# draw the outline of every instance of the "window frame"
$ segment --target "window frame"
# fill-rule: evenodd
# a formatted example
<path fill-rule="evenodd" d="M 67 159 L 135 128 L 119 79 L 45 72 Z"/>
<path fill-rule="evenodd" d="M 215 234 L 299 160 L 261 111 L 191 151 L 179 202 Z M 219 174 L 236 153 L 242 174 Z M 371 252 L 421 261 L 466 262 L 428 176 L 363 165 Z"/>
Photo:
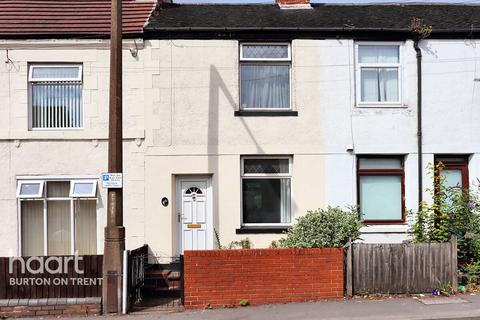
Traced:
<path fill-rule="evenodd" d="M 38 199 L 43 198 L 44 192 L 43 194 L 45 183 L 45 181 L 41 180 L 19 180 L 18 179 L 17 184 L 16 198 L 21 199 Z M 24 195 L 26 196 L 21 195 L 21 189 L 22 185 L 27 184 L 38 184 L 36 183 L 40 183 L 39 191 L 37 194 L 33 195 Z"/>
<path fill-rule="evenodd" d="M 289 156 L 281 155 L 279 156 L 269 155 L 267 156 L 242 156 L 240 160 L 241 161 L 240 172 L 240 209 L 241 213 L 240 222 L 241 228 L 248 229 L 254 229 L 259 228 L 264 229 L 287 228 L 293 226 L 293 182 L 293 171 L 292 173 L 293 165 L 293 156 Z M 290 179 L 290 217 L 291 223 L 244 223 L 243 214 L 243 179 L 284 179 L 286 178 Z M 276 173 L 268 174 L 263 173 L 261 174 L 244 174 L 244 161 L 249 159 L 288 159 L 289 163 L 289 174 L 282 173 L 274 174 Z"/>
<path fill-rule="evenodd" d="M 70 186 L 69 197 L 72 198 L 78 199 L 79 198 L 96 198 L 98 180 L 70 180 Z M 75 184 L 77 184 L 78 183 L 83 183 L 81 184 L 89 183 L 93 184 L 92 192 L 91 193 L 83 194 L 75 194 L 74 192 Z"/>
<path fill-rule="evenodd" d="M 403 84 L 404 46 L 404 42 L 395 41 L 391 42 L 381 41 L 382 42 L 368 41 L 355 42 L 354 52 L 355 74 L 355 87 L 356 95 L 355 93 L 356 105 L 358 107 L 404 107 L 403 98 L 404 85 Z M 362 82 L 361 73 L 362 68 L 398 68 L 398 101 L 362 101 L 361 92 L 361 86 Z M 398 46 L 399 58 L 399 63 L 359 63 L 359 46 Z"/>
<path fill-rule="evenodd" d="M 469 162 L 469 155 L 435 155 L 434 160 L 436 166 L 440 161 L 444 165 L 444 169 L 451 170 L 460 170 L 462 177 L 462 190 L 467 190 L 470 188 L 469 175 L 469 170 L 468 166 Z M 440 170 L 435 170 L 435 178 L 437 179 L 440 174 Z M 448 162 L 448 158 L 454 159 L 455 158 L 463 160 L 461 161 L 449 161 Z M 447 161 L 441 161 L 441 159 L 446 159 Z M 437 190 L 437 186 L 434 186 L 435 190 Z"/>
<path fill-rule="evenodd" d="M 83 63 L 79 62 L 51 63 L 52 62 L 29 62 L 27 69 L 28 102 L 28 131 L 62 131 L 83 130 L 85 127 L 85 119 L 84 94 Z M 59 83 L 66 82 L 71 82 L 79 84 L 82 86 L 81 95 L 81 113 L 79 119 L 81 122 L 81 126 L 75 127 L 47 127 L 41 128 L 33 126 L 33 94 L 32 85 L 43 82 Z M 44 79 L 46 78 L 33 79 L 32 76 L 33 72 L 31 70 L 32 68 L 53 67 L 73 67 L 71 66 L 79 67 L 79 74 L 77 78 L 58 78 Z"/>
<path fill-rule="evenodd" d="M 357 206 L 358 204 L 360 218 L 363 223 L 367 225 L 384 224 L 404 224 L 406 221 L 405 194 L 405 157 L 402 155 L 357 155 L 356 163 L 357 171 L 356 169 L 357 183 Z M 361 203 L 360 202 L 360 178 L 363 176 L 401 176 L 401 219 L 392 220 L 390 219 L 378 219 L 366 220 L 362 218 L 360 208 Z M 401 169 L 360 169 L 360 159 L 396 159 L 400 161 Z"/>
<path fill-rule="evenodd" d="M 21 198 L 17 196 L 18 236 L 18 255 L 23 257 L 23 242 L 22 238 L 23 234 L 22 208 L 22 201 L 41 201 L 43 206 L 42 216 L 43 224 L 43 256 L 48 256 L 48 201 L 70 201 L 70 253 L 65 255 L 74 255 L 77 248 L 75 241 L 76 237 L 76 214 L 75 201 L 96 201 L 96 206 L 98 206 L 98 196 L 91 198 L 75 198 L 70 196 L 66 197 L 48 197 L 47 190 L 46 192 L 48 182 L 70 182 L 70 190 L 72 185 L 71 181 L 92 181 L 94 178 L 87 178 L 83 180 L 79 177 L 72 178 L 55 176 L 53 177 L 39 177 L 36 179 L 29 177 L 17 176 L 17 182 L 19 185 L 23 182 L 42 182 L 44 191 L 41 197 L 37 198 Z M 98 234 L 98 208 L 96 208 L 96 228 L 95 233 Z M 97 238 L 96 252 L 98 253 L 98 240 Z"/>
<path fill-rule="evenodd" d="M 35 82 L 83 82 L 83 64 L 79 63 L 57 63 L 53 64 L 47 63 L 32 63 L 28 65 L 28 83 Z M 63 67 L 78 67 L 78 76 L 75 78 L 41 78 L 33 79 L 33 69 L 37 68 L 41 69 L 42 68 L 60 68 Z"/>
<path fill-rule="evenodd" d="M 293 61 L 292 57 L 291 42 L 243 42 L 239 44 L 238 74 L 239 94 L 239 111 L 246 113 L 249 112 L 255 113 L 256 112 L 290 112 L 293 110 L 292 105 L 292 61 Z M 241 69 L 242 65 L 252 66 L 253 65 L 285 65 L 289 67 L 289 94 L 288 101 L 289 103 L 288 108 L 274 107 L 276 108 L 242 108 L 242 82 Z M 243 58 L 243 45 L 288 45 L 288 58 Z"/>

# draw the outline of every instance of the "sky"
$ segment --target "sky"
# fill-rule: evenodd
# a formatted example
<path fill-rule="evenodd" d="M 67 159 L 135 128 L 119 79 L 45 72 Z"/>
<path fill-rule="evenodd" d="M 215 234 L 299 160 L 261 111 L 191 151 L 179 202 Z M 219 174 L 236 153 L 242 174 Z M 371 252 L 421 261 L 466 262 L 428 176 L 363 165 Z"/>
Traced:
<path fill-rule="evenodd" d="M 425 3 L 440 3 L 438 2 L 447 3 L 473 4 L 480 4 L 480 0 L 422 0 L 406 0 L 402 1 L 382 0 L 311 0 L 312 3 L 318 2 L 325 3 L 393 3 L 416 3 L 420 2 Z M 274 0 L 174 0 L 175 3 L 274 3 Z"/>

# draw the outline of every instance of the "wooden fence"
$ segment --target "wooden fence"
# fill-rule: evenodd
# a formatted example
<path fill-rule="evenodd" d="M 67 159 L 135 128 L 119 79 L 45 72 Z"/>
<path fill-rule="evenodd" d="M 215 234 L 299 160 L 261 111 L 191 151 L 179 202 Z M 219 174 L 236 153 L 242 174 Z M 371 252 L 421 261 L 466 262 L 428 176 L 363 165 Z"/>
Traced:
<path fill-rule="evenodd" d="M 369 293 L 389 293 L 393 294 L 430 292 L 441 284 L 449 284 L 456 288 L 457 284 L 457 238 L 453 237 L 449 243 L 395 244 L 350 244 L 346 249 L 346 295 Z"/>
<path fill-rule="evenodd" d="M 22 257 L 18 258 L 0 257 L 0 299 L 70 298 L 101 297 L 102 285 L 102 255 L 86 255 L 77 260 L 77 267 L 75 267 L 75 256 L 41 257 Z"/>

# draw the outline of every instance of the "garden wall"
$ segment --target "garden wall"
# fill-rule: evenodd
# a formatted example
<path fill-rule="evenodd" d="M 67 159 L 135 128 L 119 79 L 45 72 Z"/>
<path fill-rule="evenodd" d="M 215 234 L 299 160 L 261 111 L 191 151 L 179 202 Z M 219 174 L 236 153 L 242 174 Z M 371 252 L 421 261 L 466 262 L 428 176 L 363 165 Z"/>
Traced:
<path fill-rule="evenodd" d="M 242 299 L 252 305 L 273 303 L 296 302 L 338 298 L 343 297 L 344 289 L 344 262 L 343 249 L 270 249 L 224 250 L 190 251 L 184 252 L 184 304 L 187 309 L 203 308 L 207 307 L 238 306 Z"/>

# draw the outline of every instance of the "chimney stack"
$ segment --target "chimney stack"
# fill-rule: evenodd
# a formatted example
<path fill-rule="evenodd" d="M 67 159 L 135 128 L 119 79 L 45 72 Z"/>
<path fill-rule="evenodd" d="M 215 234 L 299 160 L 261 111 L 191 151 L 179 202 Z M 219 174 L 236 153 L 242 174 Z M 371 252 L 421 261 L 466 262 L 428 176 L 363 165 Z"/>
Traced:
<path fill-rule="evenodd" d="M 312 8 L 310 2 L 310 0 L 276 0 L 276 2 L 281 9 L 310 9 Z"/>

